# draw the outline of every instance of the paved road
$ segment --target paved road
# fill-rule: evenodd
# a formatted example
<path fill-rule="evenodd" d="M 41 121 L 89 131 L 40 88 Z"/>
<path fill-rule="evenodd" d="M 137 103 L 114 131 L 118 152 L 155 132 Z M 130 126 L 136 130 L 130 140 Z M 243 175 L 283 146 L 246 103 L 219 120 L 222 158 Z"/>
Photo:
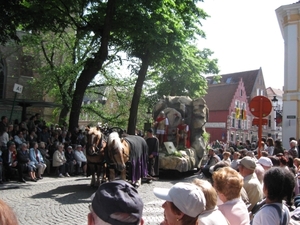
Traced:
<path fill-rule="evenodd" d="M 0 186 L 0 198 L 9 204 L 14 210 L 18 218 L 21 225 L 55 224 L 60 225 L 86 225 L 87 223 L 88 206 L 90 203 L 90 196 L 96 191 L 89 186 L 90 178 L 81 177 L 77 177 L 63 178 L 46 177 L 36 183 L 30 182 L 24 183 L 11 182 Z M 190 181 L 194 177 L 186 175 L 184 176 L 176 177 L 171 179 L 166 176 L 158 181 L 150 183 L 144 183 L 138 190 L 145 204 L 143 215 L 146 224 L 152 225 L 157 224 L 163 220 L 163 210 L 161 207 L 163 201 L 155 197 L 152 191 L 154 187 L 170 187 L 175 183 L 181 181 Z"/>

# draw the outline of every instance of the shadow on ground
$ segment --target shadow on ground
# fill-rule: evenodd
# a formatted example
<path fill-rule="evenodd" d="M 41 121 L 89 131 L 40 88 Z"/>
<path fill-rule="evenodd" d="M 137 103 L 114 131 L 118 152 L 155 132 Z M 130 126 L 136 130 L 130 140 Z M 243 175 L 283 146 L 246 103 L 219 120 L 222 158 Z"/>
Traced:
<path fill-rule="evenodd" d="M 185 182 L 189 182 L 192 179 L 197 177 L 193 174 L 197 171 L 195 170 L 184 172 L 180 172 L 176 170 L 160 170 L 159 175 L 159 181 L 162 182 L 170 182 L 174 184 L 178 182 L 184 180 L 188 180 Z"/>
<path fill-rule="evenodd" d="M 71 185 L 61 186 L 49 191 L 45 192 L 41 192 L 32 196 L 31 197 L 31 198 L 36 199 L 45 199 L 49 198 L 53 199 L 62 204 L 73 204 L 86 203 L 90 203 L 91 201 L 90 196 L 98 189 L 88 186 L 90 185 L 84 184 L 75 184 Z"/>

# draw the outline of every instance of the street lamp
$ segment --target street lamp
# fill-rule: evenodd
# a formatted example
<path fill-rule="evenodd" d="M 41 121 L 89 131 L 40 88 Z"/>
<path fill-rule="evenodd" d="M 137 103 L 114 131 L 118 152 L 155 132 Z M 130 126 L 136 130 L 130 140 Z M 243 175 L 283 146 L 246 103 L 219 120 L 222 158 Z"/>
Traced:
<path fill-rule="evenodd" d="M 273 109 L 276 113 L 282 114 L 282 110 L 280 109 L 278 109 L 278 100 L 276 96 L 273 96 L 273 99 L 270 101 L 272 101 L 272 105 Z"/>
<path fill-rule="evenodd" d="M 272 103 L 273 110 L 276 112 L 276 115 L 274 119 L 276 122 L 275 127 L 276 125 L 276 124 L 280 124 L 282 120 L 282 110 L 281 110 L 279 105 L 278 104 L 278 100 L 276 96 L 273 96 Z"/>
<path fill-rule="evenodd" d="M 274 111 L 278 110 L 277 109 L 278 104 L 278 100 L 275 95 L 274 97 L 273 95 L 273 99 L 271 100 L 272 102 L 272 106 Z"/>

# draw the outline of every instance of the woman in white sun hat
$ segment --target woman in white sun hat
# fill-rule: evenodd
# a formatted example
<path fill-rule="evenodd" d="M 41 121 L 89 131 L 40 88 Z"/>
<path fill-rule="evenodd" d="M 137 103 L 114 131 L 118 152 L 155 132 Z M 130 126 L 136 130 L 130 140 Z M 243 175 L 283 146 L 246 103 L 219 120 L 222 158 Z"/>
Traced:
<path fill-rule="evenodd" d="M 155 196 L 165 201 L 162 206 L 164 209 L 164 214 L 165 220 L 160 224 L 167 225 L 196 225 L 197 223 L 198 215 L 205 210 L 206 201 L 204 195 L 202 191 L 199 187 L 194 184 L 190 183 L 179 182 L 171 187 L 171 189 L 161 188 L 154 188 L 153 192 Z"/>

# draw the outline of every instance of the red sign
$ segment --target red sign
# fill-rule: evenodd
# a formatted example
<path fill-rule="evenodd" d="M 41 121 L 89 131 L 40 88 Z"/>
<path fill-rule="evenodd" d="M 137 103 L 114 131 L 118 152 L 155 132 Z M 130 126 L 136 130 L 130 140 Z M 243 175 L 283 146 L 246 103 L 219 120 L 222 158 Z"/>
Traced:
<path fill-rule="evenodd" d="M 252 125 L 256 125 L 259 126 L 259 119 L 258 118 L 254 118 L 252 122 Z M 260 125 L 268 125 L 268 119 L 262 119 L 262 124 Z"/>
<path fill-rule="evenodd" d="M 250 111 L 253 115 L 253 116 L 258 117 L 265 117 L 269 115 L 271 113 L 272 107 L 271 101 L 266 97 L 264 96 L 256 96 L 250 101 L 249 105 Z"/>

